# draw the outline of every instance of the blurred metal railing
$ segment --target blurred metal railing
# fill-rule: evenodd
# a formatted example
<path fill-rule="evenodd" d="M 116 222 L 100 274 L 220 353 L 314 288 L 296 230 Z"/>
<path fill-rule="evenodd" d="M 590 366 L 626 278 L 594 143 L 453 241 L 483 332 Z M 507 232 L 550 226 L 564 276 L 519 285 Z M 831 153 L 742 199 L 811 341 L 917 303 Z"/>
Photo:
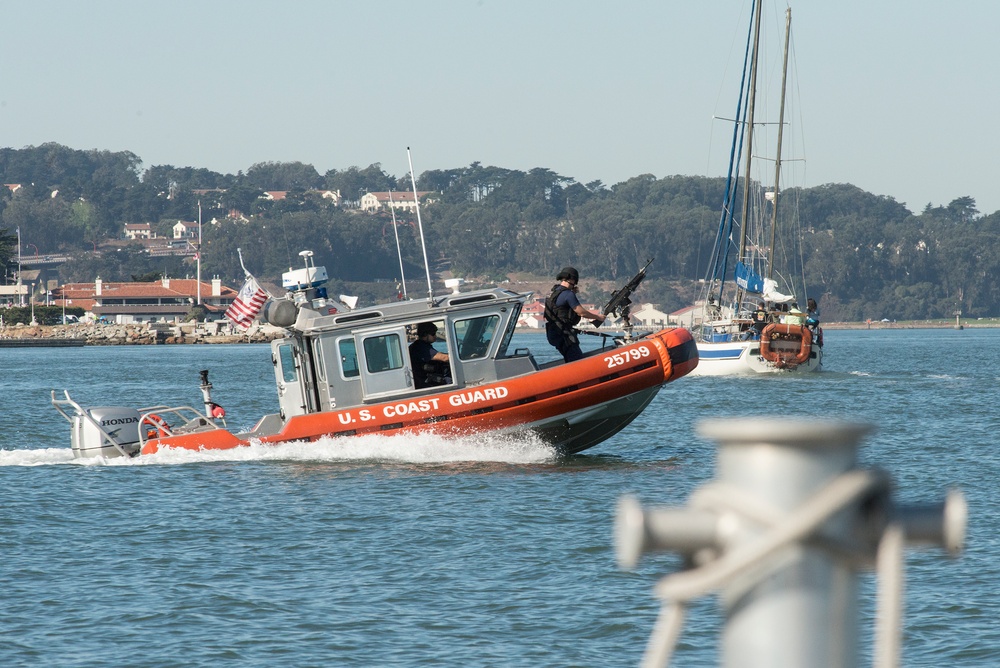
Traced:
<path fill-rule="evenodd" d="M 888 476 L 883 472 L 857 469 L 856 456 L 860 440 L 873 429 L 870 425 L 843 422 L 758 418 L 709 421 L 699 424 L 699 434 L 719 442 L 717 479 L 693 492 L 687 508 L 643 508 L 632 496 L 620 500 L 615 529 L 619 566 L 632 569 L 645 552 L 674 551 L 685 556 L 686 569 L 662 578 L 654 590 L 663 604 L 643 660 L 644 668 L 667 666 L 681 631 L 688 601 L 718 590 L 725 614 L 721 645 L 721 665 L 728 667 L 821 666 L 848 668 L 858 665 L 858 573 L 874 567 L 878 577 L 874 662 L 879 668 L 897 667 L 900 658 L 903 590 L 903 549 L 906 544 L 930 544 L 957 555 L 964 543 L 967 509 L 963 494 L 953 490 L 941 503 L 913 506 L 895 504 Z"/>

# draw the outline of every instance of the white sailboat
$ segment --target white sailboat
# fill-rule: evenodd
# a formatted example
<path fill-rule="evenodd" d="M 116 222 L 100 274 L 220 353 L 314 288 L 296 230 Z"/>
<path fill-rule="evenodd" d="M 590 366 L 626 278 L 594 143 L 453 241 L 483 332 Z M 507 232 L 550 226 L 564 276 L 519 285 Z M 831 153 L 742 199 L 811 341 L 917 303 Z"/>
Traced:
<path fill-rule="evenodd" d="M 755 145 L 754 134 L 764 123 L 755 122 L 761 42 L 760 31 L 762 0 L 758 0 L 751 20 L 730 155 L 730 167 L 722 213 L 711 266 L 707 277 L 702 319 L 692 328 L 701 362 L 691 375 L 714 376 L 815 371 L 822 368 L 822 335 L 816 311 L 800 308 L 791 276 L 784 274 L 776 261 L 779 218 L 782 131 L 784 126 L 785 99 L 791 18 L 790 9 L 786 11 L 785 33 L 777 139 L 774 148 L 773 186 L 765 187 L 753 171 L 769 147 Z"/>

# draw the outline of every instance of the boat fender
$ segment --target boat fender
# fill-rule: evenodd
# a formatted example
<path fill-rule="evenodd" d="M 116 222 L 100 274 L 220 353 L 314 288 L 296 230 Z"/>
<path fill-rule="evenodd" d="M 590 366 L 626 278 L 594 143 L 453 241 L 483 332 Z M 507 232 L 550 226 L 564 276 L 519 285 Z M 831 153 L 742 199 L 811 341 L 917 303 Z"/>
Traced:
<path fill-rule="evenodd" d="M 226 413 L 225 409 L 220 405 L 216 403 L 212 402 L 210 405 L 211 417 L 215 419 L 220 419 L 225 417 Z"/>
<path fill-rule="evenodd" d="M 146 439 L 166 437 L 170 435 L 170 425 L 162 418 L 155 414 L 149 414 L 142 419 L 141 425 L 147 425 L 153 428 L 146 430 Z"/>

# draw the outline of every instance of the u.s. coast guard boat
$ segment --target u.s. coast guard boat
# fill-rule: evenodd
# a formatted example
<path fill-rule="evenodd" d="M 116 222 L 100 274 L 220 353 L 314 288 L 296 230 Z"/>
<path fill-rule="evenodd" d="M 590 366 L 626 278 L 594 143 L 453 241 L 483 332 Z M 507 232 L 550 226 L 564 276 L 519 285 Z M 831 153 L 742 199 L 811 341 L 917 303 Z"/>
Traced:
<path fill-rule="evenodd" d="M 285 328 L 288 336 L 271 343 L 280 411 L 263 416 L 250 431 L 237 433 L 225 428 L 224 412 L 212 401 L 207 371 L 202 371 L 203 408 L 162 405 L 144 408 L 79 406 L 65 391 L 60 399 L 52 392 L 53 406 L 71 422 L 71 445 L 76 456 L 134 456 L 171 448 L 215 450 L 244 446 L 252 442 L 269 443 L 371 434 L 395 434 L 431 431 L 446 435 L 492 432 L 537 434 L 563 453 L 576 453 L 608 439 L 637 417 L 664 385 L 689 373 L 698 363 L 697 347 L 690 334 L 681 328 L 634 336 L 628 327 L 622 334 L 604 335 L 603 347 L 570 364 L 559 361 L 539 364 L 528 349 L 512 348 L 512 339 L 521 309 L 532 293 L 517 293 L 501 287 L 446 294 L 353 309 L 339 309 L 325 295 L 326 270 L 306 262 L 306 267 L 282 275 L 288 295 L 268 301 L 263 310 L 263 321 Z M 450 357 L 432 378 L 440 384 L 420 388 L 415 380 L 424 369 L 415 369 L 407 349 L 421 323 L 435 323 L 439 338 L 436 346 Z M 634 279 L 604 309 L 627 317 L 630 292 L 639 282 Z"/>

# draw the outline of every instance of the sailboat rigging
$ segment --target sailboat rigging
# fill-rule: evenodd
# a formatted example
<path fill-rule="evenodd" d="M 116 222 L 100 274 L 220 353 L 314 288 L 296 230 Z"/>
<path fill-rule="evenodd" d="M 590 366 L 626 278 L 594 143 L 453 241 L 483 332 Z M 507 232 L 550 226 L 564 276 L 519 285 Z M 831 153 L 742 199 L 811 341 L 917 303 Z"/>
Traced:
<path fill-rule="evenodd" d="M 752 179 L 754 163 L 761 161 L 755 141 L 755 131 L 761 124 L 754 118 L 758 103 L 762 0 L 757 0 L 748 33 L 720 221 L 706 285 L 702 319 L 693 329 L 701 361 L 693 375 L 726 375 L 819 370 L 822 366 L 822 333 L 815 313 L 801 311 L 789 278 L 782 275 L 777 259 L 782 152 L 791 21 L 791 9 L 786 10 L 778 127 L 774 158 L 773 185 L 767 188 Z M 735 212 L 738 192 L 743 187 L 738 218 Z"/>

